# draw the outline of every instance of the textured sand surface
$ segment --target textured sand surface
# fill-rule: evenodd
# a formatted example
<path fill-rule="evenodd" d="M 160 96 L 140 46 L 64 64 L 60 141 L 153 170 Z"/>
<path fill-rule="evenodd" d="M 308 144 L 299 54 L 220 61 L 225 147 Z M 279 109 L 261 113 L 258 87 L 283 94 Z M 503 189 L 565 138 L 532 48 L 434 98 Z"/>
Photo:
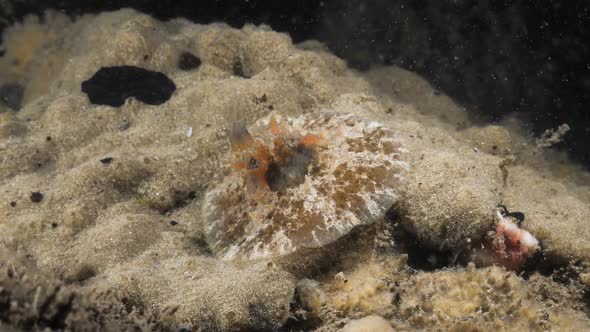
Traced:
<path fill-rule="evenodd" d="M 104 309 L 114 329 L 133 328 L 120 310 L 157 320 L 156 326 L 142 325 L 143 330 L 187 328 L 205 331 L 286 329 L 291 330 L 360 331 L 370 324 L 410 330 L 436 328 L 514 330 L 589 329 L 587 287 L 580 278 L 590 272 L 590 176 L 554 153 L 538 149 L 519 122 L 511 118 L 493 126 L 473 124 L 466 111 L 418 77 L 399 68 L 378 68 L 363 74 L 348 69 L 345 63 L 313 41 L 294 46 L 289 37 L 263 26 L 234 29 L 223 24 L 197 25 L 181 19 L 164 23 L 130 10 L 80 17 L 74 23 L 57 13 L 48 13 L 43 23 L 34 17 L 6 31 L 0 63 L 0 84 L 16 83 L 24 87 L 23 107 L 17 112 L 0 103 L 0 244 L 4 249 L 1 268 L 59 284 L 88 303 Z M 248 262 L 217 259 L 204 235 L 206 224 L 201 211 L 205 194 L 231 171 L 228 133 L 233 123 L 240 120 L 249 126 L 272 111 L 289 117 L 325 111 L 355 115 L 383 124 L 400 136 L 409 172 L 397 189 L 400 198 L 389 216 L 321 248 L 303 250 L 287 256 Z M 416 271 L 408 265 L 409 244 L 395 235 L 408 234 L 425 250 L 455 255 L 493 229 L 496 204 L 525 213 L 524 227 L 540 240 L 543 249 L 521 276 L 495 267 L 478 269 L 459 265 L 442 271 Z M 168 102 L 154 107 L 129 98 L 122 107 L 92 105 L 80 85 L 103 66 L 132 65 L 165 73 L 177 87 Z M 11 286 L 22 303 L 36 303 L 34 285 L 0 278 L 0 309 L 4 303 L 3 288 Z M 34 323 L 23 324 L 17 313 L 0 316 L 0 321 L 19 329 L 44 328 L 39 313 L 30 314 Z M 184 51 L 198 56 L 203 63 L 194 70 L 179 70 L 178 61 Z M 66 313 L 65 329 L 75 329 L 82 316 Z M 105 304 L 91 299 L 108 292 Z"/>

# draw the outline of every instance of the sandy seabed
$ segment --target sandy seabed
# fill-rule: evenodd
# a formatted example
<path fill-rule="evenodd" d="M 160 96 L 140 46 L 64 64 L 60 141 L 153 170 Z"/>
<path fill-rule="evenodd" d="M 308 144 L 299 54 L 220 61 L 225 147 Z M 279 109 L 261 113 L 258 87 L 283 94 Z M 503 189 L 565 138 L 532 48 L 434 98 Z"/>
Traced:
<path fill-rule="evenodd" d="M 315 40 L 294 45 L 289 37 L 264 26 L 247 25 L 238 30 L 223 24 L 197 25 L 182 19 L 161 22 L 130 9 L 70 19 L 49 11 L 42 20 L 33 16 L 4 32 L 0 68 L 5 103 L 0 103 L 0 330 L 163 330 L 222 331 L 249 330 L 308 331 L 389 331 L 588 330 L 590 278 L 590 176 L 564 156 L 538 145 L 517 119 L 509 117 L 494 125 L 476 123 L 463 109 L 415 74 L 396 67 L 383 67 L 359 74 Z M 226 259 L 209 234 L 211 220 L 202 216 L 206 198 L 232 171 L 229 138 L 234 122 L 250 125 L 272 113 L 295 119 L 303 115 L 346 114 L 394 132 L 399 147 L 399 181 L 386 182 L 390 203 L 377 200 L 379 206 L 353 211 L 359 222 L 325 241 L 312 241 L 299 234 L 298 241 L 310 244 L 284 254 Z M 168 101 L 154 106 L 130 97 L 119 107 L 92 104 L 80 86 L 103 66 L 134 66 L 164 73 L 177 87 Z M 469 264 L 469 249 L 492 230 L 498 203 L 526 215 L 522 226 L 541 242 L 541 249 L 516 271 Z M 178 63 L 188 52 L 199 59 L 191 69 Z M 371 177 L 358 167 L 358 179 Z M 293 211 L 292 223 L 303 220 Z M 370 147 L 351 144 L 373 154 Z M 14 86 L 22 87 L 22 97 L 15 92 Z M 352 188 L 344 196 L 355 196 Z M 387 176 L 381 171 L 370 176 Z"/>

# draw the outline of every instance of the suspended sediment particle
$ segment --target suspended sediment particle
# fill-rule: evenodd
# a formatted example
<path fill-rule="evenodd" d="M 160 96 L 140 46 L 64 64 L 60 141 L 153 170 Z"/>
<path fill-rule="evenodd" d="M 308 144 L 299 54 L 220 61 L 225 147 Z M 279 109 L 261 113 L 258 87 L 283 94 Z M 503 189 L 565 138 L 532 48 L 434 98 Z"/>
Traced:
<path fill-rule="evenodd" d="M 159 105 L 169 100 L 176 87 L 173 81 L 169 79 L 166 75 L 160 72 L 152 71 L 143 68 L 132 66 L 117 66 L 115 67 L 102 67 L 89 79 L 83 82 L 81 86 L 82 92 L 86 93 L 92 104 L 105 105 L 116 107 L 122 106 L 127 98 L 133 97 L 142 102 L 151 105 Z"/>

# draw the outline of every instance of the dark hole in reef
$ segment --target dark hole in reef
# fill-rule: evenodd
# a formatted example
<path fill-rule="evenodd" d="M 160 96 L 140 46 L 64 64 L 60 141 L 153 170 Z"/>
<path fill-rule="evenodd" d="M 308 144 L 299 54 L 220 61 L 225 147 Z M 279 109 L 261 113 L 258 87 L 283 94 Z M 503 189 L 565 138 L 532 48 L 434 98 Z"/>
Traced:
<path fill-rule="evenodd" d="M 128 129 L 131 125 L 129 121 L 125 119 L 119 123 L 118 128 L 120 131 L 124 131 Z"/>
<path fill-rule="evenodd" d="M 39 324 L 41 328 L 48 327 L 54 330 L 64 330 L 66 326 L 66 320 L 72 312 L 73 303 L 75 298 L 75 294 L 70 294 L 67 300 L 58 303 L 54 303 L 56 309 L 54 314 L 48 317 L 46 316 L 41 316 L 45 318 L 40 320 L 40 324 Z"/>
<path fill-rule="evenodd" d="M 408 257 L 407 263 L 409 267 L 417 270 L 432 271 L 453 265 L 454 263 L 454 256 L 452 252 L 435 250 L 421 244 L 418 238 L 414 235 L 400 227 L 396 227 L 396 230 L 393 236 L 395 240 L 399 245 L 403 251 L 407 253 Z M 386 222 L 399 223 L 400 217 L 398 208 L 394 204 L 386 213 L 385 218 Z"/>
<path fill-rule="evenodd" d="M 131 96 L 142 102 L 151 105 L 159 105 L 169 100 L 172 94 L 176 89 L 174 82 L 163 73 L 149 70 L 143 68 L 132 66 L 115 66 L 113 67 L 102 67 L 90 78 L 82 83 L 81 87 L 82 91 L 87 94 L 90 101 L 94 104 L 118 107 L 124 104 L 125 100 Z"/>
<path fill-rule="evenodd" d="M 284 192 L 287 188 L 297 186 L 301 184 L 305 181 L 305 177 L 309 172 L 309 166 L 313 163 L 314 157 L 314 152 L 312 149 L 302 146 L 298 146 L 292 149 L 292 154 L 285 159 L 281 164 L 273 160 L 270 164 L 265 176 L 265 178 L 271 191 L 278 192 Z"/>
<path fill-rule="evenodd" d="M 192 70 L 198 68 L 201 64 L 202 63 L 200 59 L 196 56 L 189 52 L 184 52 L 180 54 L 178 62 L 178 68 L 185 71 Z"/>
<path fill-rule="evenodd" d="M 189 204 L 190 202 L 198 197 L 198 193 L 196 191 L 192 191 L 188 192 L 177 190 L 174 194 L 174 201 L 173 206 L 169 209 L 165 209 L 167 210 L 159 211 L 163 214 L 166 214 L 175 209 L 181 208 Z"/>
<path fill-rule="evenodd" d="M 173 220 L 169 222 L 171 226 L 175 226 L 178 225 L 178 222 L 174 220 Z"/>
<path fill-rule="evenodd" d="M 21 107 L 24 92 L 24 88 L 20 85 L 15 83 L 8 83 L 0 86 L 0 102 L 4 103 L 8 107 L 14 110 L 19 110 Z"/>
<path fill-rule="evenodd" d="M 233 75 L 238 76 L 244 78 L 249 78 L 245 73 L 243 65 L 240 60 L 236 60 L 233 65 L 232 67 L 232 71 Z"/>
<path fill-rule="evenodd" d="M 421 244 L 416 236 L 402 229 L 399 229 L 395 236 L 396 241 L 401 245 L 408 256 L 407 265 L 414 269 L 425 271 L 432 271 L 455 265 L 454 256 L 452 252 L 448 251 L 438 251 L 427 247 Z"/>
<path fill-rule="evenodd" d="M 41 202 L 43 199 L 43 194 L 39 192 L 33 192 L 30 194 L 30 198 L 32 202 L 37 203 Z"/>
<path fill-rule="evenodd" d="M 213 252 L 210 247 L 204 236 L 205 235 L 200 234 L 198 235 L 193 237 L 189 237 L 190 245 L 193 249 L 195 249 L 198 254 L 202 255 L 213 256 Z"/>
<path fill-rule="evenodd" d="M 113 159 L 112 157 L 108 157 L 101 159 L 100 162 L 105 165 L 107 165 L 111 163 Z"/>
<path fill-rule="evenodd" d="M 11 207 L 16 207 L 17 204 L 16 201 L 11 201 L 10 204 Z"/>

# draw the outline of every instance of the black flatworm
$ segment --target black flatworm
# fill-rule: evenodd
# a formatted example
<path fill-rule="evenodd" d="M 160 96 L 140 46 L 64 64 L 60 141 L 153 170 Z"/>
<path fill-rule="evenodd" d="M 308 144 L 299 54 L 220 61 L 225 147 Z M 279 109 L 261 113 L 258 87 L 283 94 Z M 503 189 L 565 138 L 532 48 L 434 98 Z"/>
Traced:
<path fill-rule="evenodd" d="M 169 100 L 176 87 L 173 81 L 168 78 L 165 74 L 133 66 L 115 66 L 113 67 L 102 67 L 89 79 L 83 82 L 81 87 L 83 92 L 87 94 L 89 99 L 93 104 L 106 105 L 116 107 L 122 106 L 127 98 L 133 97 L 144 103 L 152 105 L 159 105 Z"/>

